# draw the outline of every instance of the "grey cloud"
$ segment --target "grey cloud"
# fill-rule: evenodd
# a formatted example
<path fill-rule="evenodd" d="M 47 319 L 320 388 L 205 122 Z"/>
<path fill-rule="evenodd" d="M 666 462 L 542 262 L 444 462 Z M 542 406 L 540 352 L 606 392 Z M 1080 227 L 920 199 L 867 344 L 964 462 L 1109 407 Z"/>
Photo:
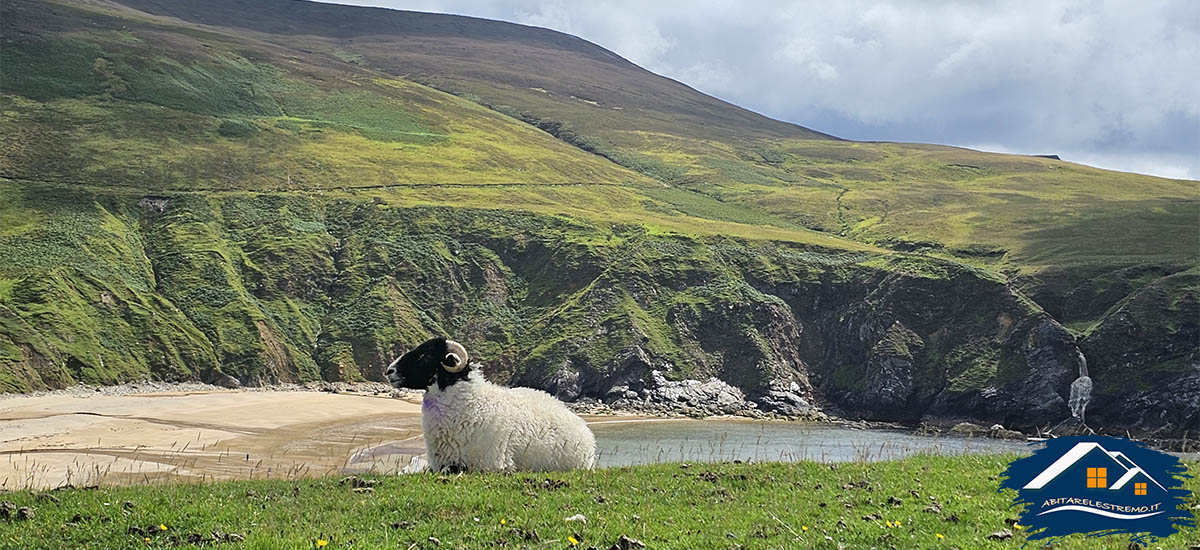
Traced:
<path fill-rule="evenodd" d="M 551 28 L 591 40 L 653 71 L 682 81 L 707 93 L 773 117 L 848 138 L 932 142 L 1028 153 L 1051 153 L 1103 167 L 1177 177 L 1200 178 L 1200 14 L 1200 3 L 1188 0 L 1135 2 L 1074 0 L 973 2 L 846 1 L 842 2 L 704 0 L 693 2 L 506 0 L 487 2 L 467 0 L 366 0 L 347 3 L 479 16 Z"/>

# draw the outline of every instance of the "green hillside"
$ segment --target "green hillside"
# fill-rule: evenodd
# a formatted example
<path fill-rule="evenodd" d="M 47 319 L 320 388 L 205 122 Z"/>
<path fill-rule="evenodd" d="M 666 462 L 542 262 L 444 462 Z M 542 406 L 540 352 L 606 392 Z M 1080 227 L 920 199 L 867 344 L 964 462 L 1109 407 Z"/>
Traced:
<path fill-rule="evenodd" d="M 639 183 L 647 180 L 480 106 L 421 85 L 318 56 L 301 57 L 266 44 L 141 17 L 117 17 L 103 9 L 65 5 L 55 11 L 38 4 L 6 4 L 3 90 L 7 95 L 3 130 L 6 177 L 132 187 L 150 190 L 291 190 L 435 183 Z M 92 25 L 122 30 L 91 30 Z"/>
<path fill-rule="evenodd" d="M 696 92 L 683 84 L 647 72 L 597 46 L 556 32 L 478 19 L 372 9 L 347 10 L 338 6 L 282 0 L 259 2 L 249 11 L 228 0 L 202 5 L 162 0 L 132 0 L 123 3 L 146 11 L 211 25 L 234 26 L 271 42 L 303 47 L 445 90 L 538 125 L 562 139 L 656 178 L 718 198 L 778 214 L 818 229 L 871 241 L 943 247 L 966 257 L 1013 255 L 1007 262 L 1017 265 L 1056 265 L 1127 254 L 1156 261 L 1195 261 L 1196 239 L 1167 239 L 1152 256 L 1136 245 L 1173 228 L 1179 238 L 1192 228 L 1198 192 L 1195 183 L 1099 170 L 1052 159 L 993 154 L 933 145 L 849 142 L 757 115 Z M 1125 235 L 1134 212 L 1158 213 L 1153 228 L 1132 236 Z M 1078 235 L 1045 236 L 1049 230 L 1092 234 L 1094 243 L 1083 242 Z"/>
<path fill-rule="evenodd" d="M 1173 432 L 1200 428 L 1197 340 L 1200 191 L 1196 183 L 1099 170 L 1066 162 L 929 145 L 849 142 L 749 112 L 643 70 L 596 45 L 553 31 L 478 19 L 280 0 L 238 2 L 13 0 L 0 5 L 0 387 L 14 391 L 145 378 L 212 380 L 225 373 L 249 382 L 374 378 L 392 356 L 431 333 L 453 333 L 486 358 L 493 377 L 547 388 L 566 397 L 597 397 L 656 368 L 675 378 L 719 376 L 757 400 L 793 383 L 803 397 L 850 416 L 906 420 L 961 417 L 1032 427 L 1063 419 L 1066 393 L 1083 348 L 1108 407 L 1089 416 L 1114 427 Z"/>
<path fill-rule="evenodd" d="M 1155 265 L 1174 273 L 1200 262 L 1200 236 L 1196 230 L 1200 209 L 1200 187 L 1194 182 L 1106 171 L 1052 159 L 983 153 L 959 148 L 930 145 L 842 141 L 799 126 L 778 122 L 698 93 L 683 84 L 654 75 L 593 44 L 553 31 L 478 19 L 278 0 L 258 1 L 252 9 L 227 0 L 201 5 L 165 0 L 130 0 L 124 5 L 188 21 L 234 28 L 273 43 L 318 52 L 443 90 L 537 126 L 567 142 L 677 188 L 691 190 L 730 205 L 769 214 L 801 226 L 884 247 L 948 257 L 1011 273 L 1018 284 L 1066 322 L 1085 330 L 1097 322 L 1114 300 L 1081 311 L 1057 307 L 1059 287 L 1108 283 L 1102 275 L 1132 266 Z"/>

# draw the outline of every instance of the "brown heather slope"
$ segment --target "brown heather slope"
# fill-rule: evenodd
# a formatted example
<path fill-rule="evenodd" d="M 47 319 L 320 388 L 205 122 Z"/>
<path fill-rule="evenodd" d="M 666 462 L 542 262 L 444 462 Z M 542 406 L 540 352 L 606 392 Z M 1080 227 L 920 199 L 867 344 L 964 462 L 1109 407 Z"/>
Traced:
<path fill-rule="evenodd" d="M 496 87 L 495 92 L 528 101 L 541 94 L 555 99 L 546 106 L 556 105 L 544 118 L 584 125 L 583 117 L 598 128 L 659 130 L 682 136 L 705 137 L 726 141 L 742 138 L 833 138 L 809 129 L 771 119 L 698 92 L 684 84 L 654 74 L 593 43 L 557 31 L 471 17 L 373 8 L 357 8 L 312 2 L 270 0 L 262 2 L 228 0 L 200 3 L 152 0 L 131 0 L 118 3 L 149 13 L 207 25 L 243 29 L 262 39 L 340 56 L 352 63 L 365 65 L 455 93 L 470 94 L 481 86 Z"/>

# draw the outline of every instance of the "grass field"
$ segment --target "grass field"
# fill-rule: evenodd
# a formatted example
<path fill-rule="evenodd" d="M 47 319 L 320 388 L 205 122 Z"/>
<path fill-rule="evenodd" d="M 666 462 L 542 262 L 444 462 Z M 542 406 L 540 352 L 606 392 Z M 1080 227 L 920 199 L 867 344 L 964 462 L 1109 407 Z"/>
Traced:
<path fill-rule="evenodd" d="M 571 473 L 371 476 L 355 479 L 328 478 L 296 481 L 252 481 L 199 485 L 167 485 L 62 490 L 40 495 L 27 492 L 0 494 L 0 499 L 35 510 L 32 520 L 0 519 L 0 546 L 7 548 L 155 548 L 216 546 L 230 548 L 608 548 L 625 535 L 655 549 L 738 548 L 1020 548 L 1026 539 L 1023 529 L 1012 526 L 1017 514 L 1009 508 L 1012 494 L 998 492 L 998 477 L 1012 456 L 921 457 L 892 462 L 858 463 L 667 464 Z M 1090 540 L 1077 535 L 1054 545 L 1055 549 L 1127 549 L 1130 543 L 1117 537 Z M 1200 533 L 1191 528 L 1149 547 L 1177 549 L 1200 543 Z M 1009 540 L 990 540 L 987 535 L 1007 529 L 1015 535 Z M 1200 500 L 1193 496 L 1190 506 L 1200 510 Z M 1194 492 L 1198 487 L 1194 477 L 1186 483 Z M 579 513 L 587 521 L 565 521 Z M 224 543 L 213 542 L 214 532 Z"/>

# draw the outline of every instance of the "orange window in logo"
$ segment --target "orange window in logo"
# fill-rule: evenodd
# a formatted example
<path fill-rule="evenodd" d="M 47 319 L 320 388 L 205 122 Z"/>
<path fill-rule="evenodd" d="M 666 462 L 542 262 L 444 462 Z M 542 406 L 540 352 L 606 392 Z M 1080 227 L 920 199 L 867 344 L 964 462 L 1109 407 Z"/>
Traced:
<path fill-rule="evenodd" d="M 1135 495 L 1147 495 L 1147 483 L 1135 483 L 1134 487 L 1135 491 Z"/>
<path fill-rule="evenodd" d="M 1107 468 L 1087 468 L 1087 488 L 1107 488 Z"/>

